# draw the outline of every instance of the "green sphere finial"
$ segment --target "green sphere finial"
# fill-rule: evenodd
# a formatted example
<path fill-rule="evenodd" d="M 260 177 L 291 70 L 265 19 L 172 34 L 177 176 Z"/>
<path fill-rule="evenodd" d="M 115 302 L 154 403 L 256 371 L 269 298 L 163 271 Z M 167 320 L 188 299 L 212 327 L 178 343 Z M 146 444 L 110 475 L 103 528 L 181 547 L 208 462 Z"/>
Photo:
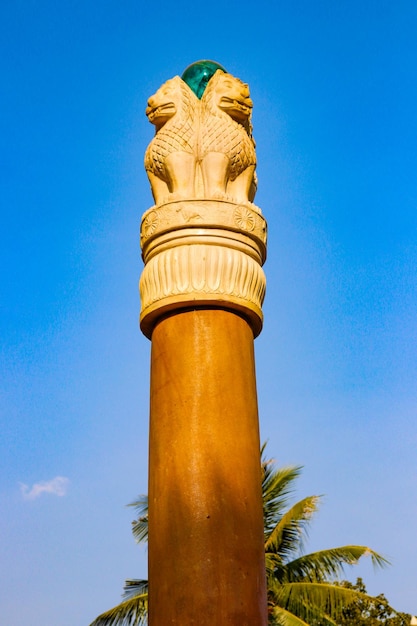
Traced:
<path fill-rule="evenodd" d="M 216 71 L 219 70 L 226 72 L 225 68 L 213 61 L 207 60 L 201 60 L 191 64 L 186 68 L 181 77 L 183 81 L 187 84 L 200 100 L 206 88 L 207 84 Z"/>

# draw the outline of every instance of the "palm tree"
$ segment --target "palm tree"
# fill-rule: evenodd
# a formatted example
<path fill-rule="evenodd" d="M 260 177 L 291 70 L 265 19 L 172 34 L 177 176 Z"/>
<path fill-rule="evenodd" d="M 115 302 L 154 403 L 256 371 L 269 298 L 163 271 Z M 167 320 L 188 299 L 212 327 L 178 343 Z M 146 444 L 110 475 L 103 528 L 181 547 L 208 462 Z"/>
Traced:
<path fill-rule="evenodd" d="M 349 545 L 303 555 L 303 546 L 308 525 L 320 505 L 320 496 L 310 496 L 289 507 L 289 499 L 293 492 L 293 484 L 300 474 L 302 467 L 292 466 L 275 469 L 274 461 L 262 459 L 262 489 L 264 516 L 264 534 L 268 599 L 269 626 L 337 626 L 337 619 L 345 607 L 370 597 L 355 589 L 333 584 L 345 566 L 357 564 L 361 557 L 370 556 L 374 565 L 381 567 L 389 563 L 382 556 L 365 546 Z M 147 623 L 147 580 L 127 580 L 124 589 L 124 602 L 96 618 L 90 626 L 139 626 Z M 137 543 L 148 540 L 148 496 L 142 496 L 131 504 L 136 510 L 138 517 L 132 524 L 132 531 Z M 265 443 L 261 452 L 263 457 Z"/>
<path fill-rule="evenodd" d="M 308 525 L 320 505 L 320 496 L 309 496 L 289 507 L 289 498 L 293 491 L 293 484 L 303 468 L 294 466 L 276 469 L 272 460 L 262 459 L 262 488 L 264 511 L 264 532 L 268 601 L 269 626 L 336 626 L 336 620 L 344 607 L 356 602 L 363 596 L 358 591 L 334 585 L 335 578 L 343 572 L 344 566 L 356 564 L 362 556 L 370 556 L 375 566 L 385 566 L 387 562 L 384 558 L 366 546 L 349 545 L 303 555 L 303 546 Z"/>
<path fill-rule="evenodd" d="M 89 626 L 145 626 L 147 622 L 148 598 L 148 580 L 128 579 L 125 581 L 123 597 L 125 598 L 120 604 L 100 615 Z M 146 542 L 148 538 L 148 499 L 147 495 L 142 495 L 135 501 L 128 505 L 135 508 L 137 513 L 138 519 L 132 522 L 132 532 L 137 543 Z"/>

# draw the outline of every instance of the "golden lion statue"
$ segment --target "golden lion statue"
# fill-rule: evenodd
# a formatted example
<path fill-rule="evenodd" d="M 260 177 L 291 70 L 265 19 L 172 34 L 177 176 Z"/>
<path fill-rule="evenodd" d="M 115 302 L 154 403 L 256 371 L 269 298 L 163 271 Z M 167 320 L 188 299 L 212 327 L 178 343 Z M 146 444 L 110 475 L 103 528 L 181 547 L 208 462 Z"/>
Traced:
<path fill-rule="evenodd" d="M 223 199 L 240 203 L 252 202 L 256 191 L 255 169 L 256 165 L 255 143 L 252 137 L 251 121 L 252 105 L 248 85 L 228 73 L 218 70 L 211 78 L 200 101 L 184 81 L 177 76 L 169 80 L 149 99 L 146 111 L 149 121 L 155 125 L 156 133 L 145 154 L 145 166 L 150 182 L 156 205 L 169 200 L 201 198 L 210 199 Z"/>
<path fill-rule="evenodd" d="M 195 180 L 196 150 L 196 143 L 197 139 L 195 126 L 197 109 L 200 103 L 193 92 L 180 77 L 176 76 L 164 83 L 148 101 L 146 113 L 150 122 L 156 126 L 156 135 L 148 147 L 145 154 L 145 168 L 147 172 L 155 202 L 158 205 L 171 198 L 191 198 L 195 196 L 194 184 Z"/>

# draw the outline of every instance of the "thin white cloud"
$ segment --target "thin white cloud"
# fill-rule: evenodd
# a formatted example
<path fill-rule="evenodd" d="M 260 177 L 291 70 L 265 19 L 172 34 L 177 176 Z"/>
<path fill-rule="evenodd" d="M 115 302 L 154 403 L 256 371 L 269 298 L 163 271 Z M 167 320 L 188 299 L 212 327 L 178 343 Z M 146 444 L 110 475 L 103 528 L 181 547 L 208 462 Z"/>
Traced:
<path fill-rule="evenodd" d="M 27 484 L 20 483 L 20 488 L 22 495 L 25 500 L 33 500 L 39 497 L 44 493 L 49 493 L 58 496 L 62 496 L 66 495 L 67 489 L 70 481 L 67 477 L 58 476 L 48 481 L 43 481 L 35 484 L 30 488 Z"/>

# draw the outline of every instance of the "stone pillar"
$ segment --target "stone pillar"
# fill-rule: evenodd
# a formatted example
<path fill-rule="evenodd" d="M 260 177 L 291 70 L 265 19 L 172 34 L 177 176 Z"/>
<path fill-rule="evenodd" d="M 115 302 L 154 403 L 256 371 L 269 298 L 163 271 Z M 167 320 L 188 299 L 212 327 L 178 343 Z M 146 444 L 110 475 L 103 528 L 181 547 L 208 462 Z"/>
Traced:
<path fill-rule="evenodd" d="M 149 495 L 149 626 L 233 625 L 264 626 L 267 622 L 259 434 L 253 343 L 262 326 L 261 304 L 266 286 L 261 265 L 265 258 L 265 221 L 256 208 L 223 201 L 199 200 L 167 203 L 149 210 L 143 217 L 141 235 L 145 267 L 141 280 L 142 309 L 141 329 L 152 340 L 151 372 Z"/>

